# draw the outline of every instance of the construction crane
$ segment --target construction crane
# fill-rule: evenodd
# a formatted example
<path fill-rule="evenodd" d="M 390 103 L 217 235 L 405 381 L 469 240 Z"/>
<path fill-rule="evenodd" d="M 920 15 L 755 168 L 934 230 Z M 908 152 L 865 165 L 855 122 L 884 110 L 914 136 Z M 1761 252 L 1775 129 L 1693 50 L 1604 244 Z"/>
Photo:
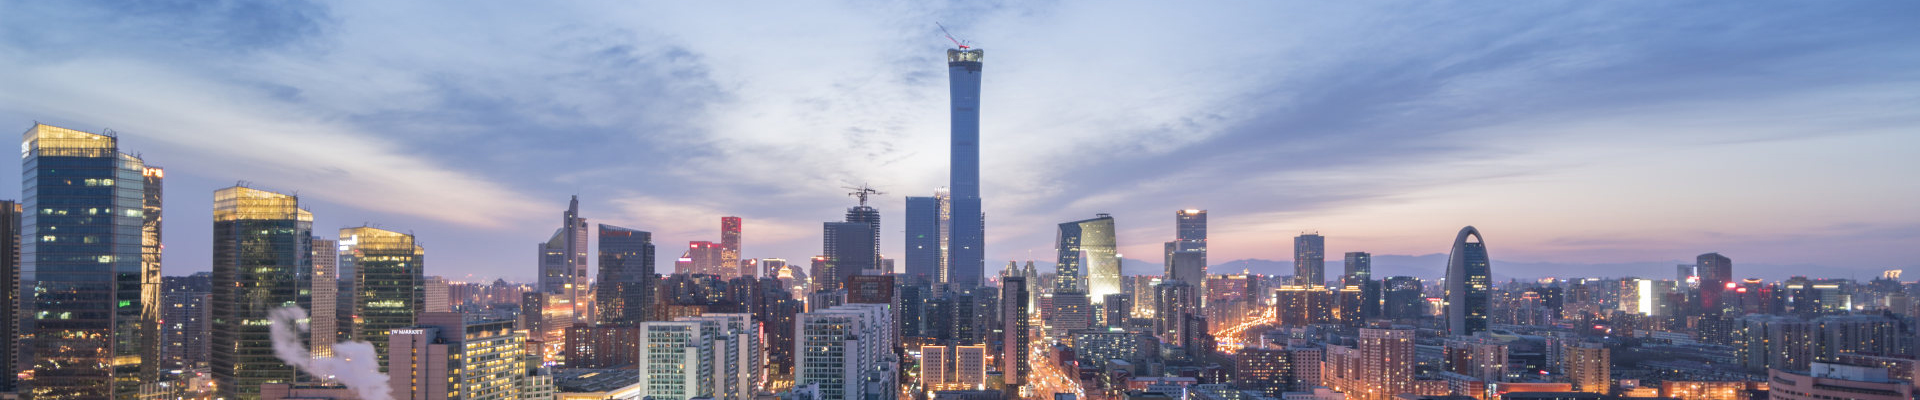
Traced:
<path fill-rule="evenodd" d="M 965 43 L 970 43 L 970 41 L 964 42 L 957 39 L 940 23 L 936 22 L 936 26 L 940 28 L 945 36 L 947 38 L 951 41 L 960 49 L 965 50 L 971 47 Z"/>
<path fill-rule="evenodd" d="M 866 206 L 870 195 L 884 195 L 885 193 L 872 188 L 864 183 L 857 187 L 851 186 L 843 186 L 844 189 L 854 190 L 854 192 L 847 193 L 850 197 L 858 197 L 860 206 Z"/>

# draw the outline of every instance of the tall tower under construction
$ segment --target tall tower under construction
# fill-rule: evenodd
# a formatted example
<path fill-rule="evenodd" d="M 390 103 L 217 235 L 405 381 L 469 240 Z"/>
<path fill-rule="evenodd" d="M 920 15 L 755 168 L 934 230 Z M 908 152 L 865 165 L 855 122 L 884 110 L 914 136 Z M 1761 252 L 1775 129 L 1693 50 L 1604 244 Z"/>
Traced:
<path fill-rule="evenodd" d="M 951 99 L 951 153 L 950 200 L 951 204 L 950 241 L 948 255 L 949 281 L 955 288 L 981 287 L 984 270 L 984 217 L 980 192 L 979 113 L 983 50 L 956 43 L 957 48 L 947 50 L 949 64 Z"/>

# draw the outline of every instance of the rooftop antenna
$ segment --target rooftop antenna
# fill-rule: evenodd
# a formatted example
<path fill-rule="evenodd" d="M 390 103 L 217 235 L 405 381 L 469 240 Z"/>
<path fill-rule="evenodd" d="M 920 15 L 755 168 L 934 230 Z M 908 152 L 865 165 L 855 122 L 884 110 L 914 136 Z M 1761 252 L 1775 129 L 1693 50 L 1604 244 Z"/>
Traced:
<path fill-rule="evenodd" d="M 971 47 L 966 44 L 971 42 L 964 42 L 957 39 L 940 23 L 936 22 L 936 26 L 940 28 L 947 39 L 953 42 L 959 49 L 968 49 Z"/>
<path fill-rule="evenodd" d="M 844 189 L 856 190 L 847 194 L 850 196 L 855 197 L 858 197 L 860 206 L 866 206 L 870 195 L 884 195 L 885 193 L 872 188 L 868 185 L 863 183 L 860 187 L 847 186 L 843 186 Z"/>

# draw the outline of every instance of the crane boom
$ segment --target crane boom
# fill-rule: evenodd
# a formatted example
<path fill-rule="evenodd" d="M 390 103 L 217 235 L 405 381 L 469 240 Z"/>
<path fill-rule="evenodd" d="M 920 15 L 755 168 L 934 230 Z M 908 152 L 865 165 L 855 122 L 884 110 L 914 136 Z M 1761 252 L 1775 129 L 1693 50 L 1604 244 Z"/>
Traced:
<path fill-rule="evenodd" d="M 970 47 L 968 45 L 964 44 L 953 36 L 942 24 L 936 22 L 936 26 L 942 31 L 946 38 L 953 42 L 959 49 L 967 49 Z"/>

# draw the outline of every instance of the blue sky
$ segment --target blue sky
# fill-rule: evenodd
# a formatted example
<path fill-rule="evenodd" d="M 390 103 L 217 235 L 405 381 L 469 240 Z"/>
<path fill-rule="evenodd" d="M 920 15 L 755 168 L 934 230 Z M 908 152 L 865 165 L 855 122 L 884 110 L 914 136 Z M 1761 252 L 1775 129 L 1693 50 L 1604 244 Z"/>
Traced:
<path fill-rule="evenodd" d="M 982 135 L 989 260 L 1051 258 L 1053 225 L 1103 212 L 1116 216 L 1127 257 L 1158 261 L 1154 250 L 1172 234 L 1174 209 L 1210 209 L 1213 259 L 1288 259 L 1291 236 L 1310 229 L 1328 236 L 1328 251 L 1418 255 L 1444 252 L 1460 225 L 1481 227 L 1496 259 L 1530 263 L 1605 264 L 1676 261 L 1714 250 L 1746 263 L 1817 265 L 1864 276 L 1885 268 L 1920 266 L 1920 70 L 1920 3 L 1910 2 L 1207 2 L 851 2 L 724 4 L 689 2 L 484 2 L 273 1 L 7 2 L 0 6 L 0 116 L 23 131 L 35 121 L 90 131 L 114 128 L 126 149 L 168 168 L 167 273 L 208 269 L 211 191 L 243 180 L 259 188 L 298 192 L 315 213 L 320 234 L 365 223 L 416 233 L 428 249 L 428 273 L 454 277 L 527 279 L 535 268 L 534 245 L 549 236 L 569 195 L 580 194 L 588 220 L 652 231 L 666 261 L 688 240 L 716 240 L 720 215 L 746 218 L 746 256 L 801 259 L 819 252 L 819 222 L 837 219 L 852 201 L 839 186 L 863 181 L 890 193 L 877 202 L 887 219 L 886 252 L 899 255 L 901 196 L 927 194 L 946 182 L 945 47 L 935 20 L 987 50 Z M 1670 269 L 1618 273 L 1666 277 Z"/>

